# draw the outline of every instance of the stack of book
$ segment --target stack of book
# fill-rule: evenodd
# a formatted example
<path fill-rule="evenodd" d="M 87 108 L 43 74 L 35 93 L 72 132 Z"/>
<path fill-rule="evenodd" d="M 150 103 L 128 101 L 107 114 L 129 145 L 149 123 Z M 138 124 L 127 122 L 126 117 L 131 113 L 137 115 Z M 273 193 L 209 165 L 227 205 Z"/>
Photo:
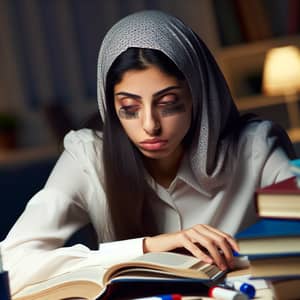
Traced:
<path fill-rule="evenodd" d="M 238 242 L 240 249 L 240 255 L 247 256 L 250 264 L 250 270 L 252 278 L 267 280 L 274 292 L 276 299 L 300 299 L 300 199 L 300 189 L 297 184 L 297 178 L 293 177 L 288 179 L 257 190 L 255 197 L 255 202 L 259 221 L 239 233 L 235 236 Z"/>

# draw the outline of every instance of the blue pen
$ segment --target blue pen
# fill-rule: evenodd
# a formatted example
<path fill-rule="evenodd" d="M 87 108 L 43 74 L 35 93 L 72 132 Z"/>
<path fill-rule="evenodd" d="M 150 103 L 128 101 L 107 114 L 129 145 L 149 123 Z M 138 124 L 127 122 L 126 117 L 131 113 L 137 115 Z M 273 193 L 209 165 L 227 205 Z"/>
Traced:
<path fill-rule="evenodd" d="M 252 285 L 248 283 L 238 280 L 232 282 L 227 280 L 225 286 L 229 288 L 233 289 L 237 291 L 239 291 L 247 295 L 249 299 L 253 299 L 255 297 L 256 291 L 255 287 Z"/>
<path fill-rule="evenodd" d="M 181 300 L 182 298 L 182 296 L 178 294 L 167 294 L 165 295 L 160 295 L 149 297 L 141 298 L 137 298 L 131 300 Z"/>

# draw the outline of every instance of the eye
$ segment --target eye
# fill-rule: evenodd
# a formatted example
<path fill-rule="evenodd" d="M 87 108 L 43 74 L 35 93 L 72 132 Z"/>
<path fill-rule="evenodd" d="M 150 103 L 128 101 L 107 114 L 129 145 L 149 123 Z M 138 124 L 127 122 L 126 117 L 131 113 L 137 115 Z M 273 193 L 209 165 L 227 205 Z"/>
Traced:
<path fill-rule="evenodd" d="M 178 102 L 178 98 L 177 95 L 173 94 L 169 94 L 164 96 L 159 100 L 158 105 L 158 106 L 163 107 L 173 105 L 177 103 Z"/>
<path fill-rule="evenodd" d="M 161 116 L 164 117 L 171 116 L 176 114 L 181 113 L 185 111 L 185 106 L 184 104 L 176 94 L 169 94 L 164 96 L 159 100 L 158 105 Z"/>
<path fill-rule="evenodd" d="M 119 108 L 119 116 L 123 118 L 129 119 L 133 118 L 137 118 L 138 116 L 139 106 L 137 105 L 124 105 Z"/>
<path fill-rule="evenodd" d="M 120 110 L 128 112 L 136 112 L 139 108 L 139 106 L 137 105 L 124 105 L 120 107 Z"/>

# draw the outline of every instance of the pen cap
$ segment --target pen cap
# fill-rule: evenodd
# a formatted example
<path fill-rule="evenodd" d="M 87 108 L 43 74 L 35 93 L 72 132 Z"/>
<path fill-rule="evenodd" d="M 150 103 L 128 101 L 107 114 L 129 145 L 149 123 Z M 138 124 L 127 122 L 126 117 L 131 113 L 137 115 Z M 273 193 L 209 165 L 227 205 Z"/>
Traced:
<path fill-rule="evenodd" d="M 8 273 L 7 271 L 4 271 L 0 273 L 0 300 L 9 300 L 11 299 L 10 292 L 9 280 Z"/>
<path fill-rule="evenodd" d="M 253 299 L 255 297 L 256 291 L 254 286 L 250 284 L 243 282 L 236 281 L 235 283 L 234 281 L 234 289 L 241 291 L 241 292 L 246 294 L 249 298 L 249 299 Z"/>

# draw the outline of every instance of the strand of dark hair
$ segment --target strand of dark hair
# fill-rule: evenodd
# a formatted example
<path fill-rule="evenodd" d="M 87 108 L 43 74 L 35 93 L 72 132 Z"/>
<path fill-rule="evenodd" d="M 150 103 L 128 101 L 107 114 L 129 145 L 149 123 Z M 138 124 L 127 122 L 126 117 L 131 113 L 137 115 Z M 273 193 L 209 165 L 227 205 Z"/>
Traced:
<path fill-rule="evenodd" d="M 143 205 L 145 198 L 144 177 L 141 173 L 142 168 L 140 160 L 136 151 L 129 140 L 125 132 L 119 128 L 120 124 L 117 120 L 113 122 L 107 118 L 105 122 L 103 133 L 103 138 L 105 142 L 103 149 L 103 155 L 104 161 L 106 196 L 108 200 L 108 206 L 115 236 L 119 239 L 131 238 L 143 235 L 143 228 L 141 228 L 142 220 L 141 220 Z M 112 132 L 114 136 L 112 137 Z"/>

